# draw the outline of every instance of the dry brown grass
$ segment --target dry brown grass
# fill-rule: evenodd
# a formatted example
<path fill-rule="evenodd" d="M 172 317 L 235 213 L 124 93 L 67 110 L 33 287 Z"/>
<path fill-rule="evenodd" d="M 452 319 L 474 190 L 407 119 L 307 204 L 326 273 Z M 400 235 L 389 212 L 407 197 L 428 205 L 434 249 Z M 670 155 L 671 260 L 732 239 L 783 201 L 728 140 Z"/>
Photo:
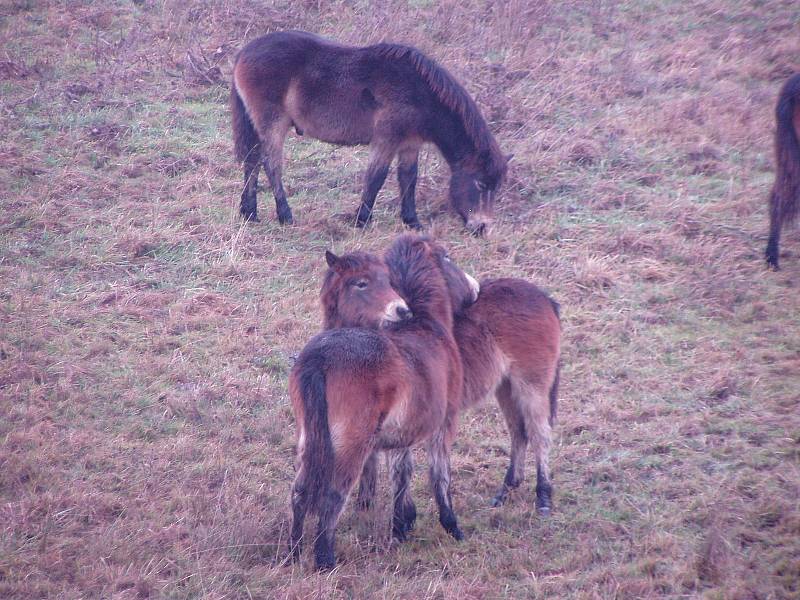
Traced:
<path fill-rule="evenodd" d="M 763 269 L 766 194 L 771 181 L 772 104 L 782 79 L 800 67 L 797 4 L 791 1 L 648 3 L 607 0 L 550 3 L 454 1 L 272 3 L 216 0 L 85 2 L 12 0 L 0 6 L 0 398 L 0 597 L 337 598 L 651 597 L 796 598 L 800 595 L 800 384 L 800 254 L 796 229 L 785 234 L 783 272 Z M 285 388 L 292 357 L 320 327 L 317 297 L 325 248 L 381 250 L 400 231 L 395 184 L 390 178 L 378 201 L 375 224 L 364 233 L 350 228 L 367 153 L 293 138 L 288 143 L 286 184 L 298 226 L 283 229 L 270 220 L 244 227 L 235 214 L 241 176 L 231 157 L 225 88 L 235 50 L 257 35 L 280 28 L 302 28 L 359 44 L 385 39 L 411 42 L 446 64 L 475 95 L 505 151 L 516 155 L 492 240 L 467 238 L 445 203 L 447 170 L 434 150 L 423 155 L 419 213 L 463 265 L 480 276 L 525 276 L 548 288 L 563 306 L 565 346 L 560 420 L 554 452 L 555 512 L 548 521 L 536 517 L 530 484 L 499 511 L 487 507 L 508 458 L 503 421 L 491 404 L 464 416 L 454 454 L 454 501 L 468 539 L 455 544 L 437 525 L 422 470 L 414 480 L 421 518 L 408 544 L 389 543 L 387 497 L 367 516 L 345 512 L 339 539 L 341 565 L 329 575 L 283 564 L 293 455 L 293 426 Z M 262 213 L 272 215 L 272 201 L 262 192 Z"/>

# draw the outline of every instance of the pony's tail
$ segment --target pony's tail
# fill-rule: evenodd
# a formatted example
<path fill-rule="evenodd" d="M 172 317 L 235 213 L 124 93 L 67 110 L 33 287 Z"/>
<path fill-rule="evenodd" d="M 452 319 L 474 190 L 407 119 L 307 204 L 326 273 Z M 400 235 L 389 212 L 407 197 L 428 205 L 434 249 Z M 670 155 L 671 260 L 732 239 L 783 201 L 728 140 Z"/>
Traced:
<path fill-rule="evenodd" d="M 778 248 L 780 232 L 784 224 L 791 222 L 797 217 L 800 192 L 800 143 L 798 139 L 798 128 L 800 128 L 800 118 L 796 124 L 794 120 L 800 98 L 800 72 L 791 77 L 782 87 L 776 107 L 776 131 L 775 142 L 776 172 L 775 181 L 769 199 L 770 221 L 770 235 L 766 253 L 767 262 L 774 267 L 778 267 Z"/>
<path fill-rule="evenodd" d="M 560 378 L 561 360 L 559 359 L 556 365 L 556 369 L 555 376 L 549 391 L 549 406 L 550 410 L 549 417 L 549 423 L 551 427 L 554 425 L 557 418 L 558 398 L 558 393 Z M 555 314 L 560 324 L 560 304 L 551 298 L 548 298 Z"/>
<path fill-rule="evenodd" d="M 259 159 L 261 153 L 260 144 L 260 140 L 237 89 L 235 79 L 231 82 L 230 103 L 235 154 L 236 158 L 240 163 L 252 157 L 255 161 Z"/>
<path fill-rule="evenodd" d="M 301 368 L 298 378 L 304 413 L 305 446 L 302 457 L 307 492 L 311 509 L 318 509 L 321 500 L 326 496 L 331 485 L 334 465 L 334 452 L 329 428 L 326 392 L 326 381 L 322 355 L 312 356 Z"/>

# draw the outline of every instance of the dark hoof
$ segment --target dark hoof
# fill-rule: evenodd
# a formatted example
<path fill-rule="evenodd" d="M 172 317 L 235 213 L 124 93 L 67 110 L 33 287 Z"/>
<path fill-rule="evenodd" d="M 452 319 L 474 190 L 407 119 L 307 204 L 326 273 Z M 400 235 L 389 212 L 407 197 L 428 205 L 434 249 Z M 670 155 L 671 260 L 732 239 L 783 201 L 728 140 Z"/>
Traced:
<path fill-rule="evenodd" d="M 421 223 L 417 220 L 413 220 L 413 221 L 404 222 L 405 226 L 412 230 L 417 231 L 422 231 L 423 227 Z"/>
<path fill-rule="evenodd" d="M 317 571 L 330 571 L 334 569 L 335 567 L 335 562 L 318 562 L 315 567 Z"/>
<path fill-rule="evenodd" d="M 260 222 L 256 212 L 241 212 L 240 214 L 245 222 L 249 222 L 256 223 Z"/>
<path fill-rule="evenodd" d="M 368 209 L 366 209 L 362 206 L 357 212 L 355 219 L 355 223 L 357 228 L 364 228 L 370 223 L 371 219 L 372 211 Z"/>
<path fill-rule="evenodd" d="M 506 495 L 504 494 L 499 494 L 493 498 L 490 503 L 492 507 L 496 508 L 500 507 L 504 505 L 506 500 Z"/>
<path fill-rule="evenodd" d="M 301 554 L 302 547 L 300 541 L 294 544 L 290 543 L 289 548 L 290 559 L 292 563 L 299 562 Z"/>
<path fill-rule="evenodd" d="M 473 236 L 478 237 L 487 237 L 488 229 L 486 225 L 482 223 L 471 227 L 468 225 L 468 230 Z"/>
<path fill-rule="evenodd" d="M 768 256 L 766 260 L 768 269 L 775 271 L 779 271 L 780 269 L 777 258 L 769 257 Z"/>
<path fill-rule="evenodd" d="M 315 561 L 315 566 L 316 570 L 321 571 L 329 571 L 334 569 L 335 565 L 335 558 L 333 554 L 329 554 L 324 556 L 321 556 L 318 554 Z"/>
<path fill-rule="evenodd" d="M 447 531 L 454 539 L 458 541 L 462 541 L 464 538 L 464 536 L 461 530 L 456 526 L 451 529 Z"/>
<path fill-rule="evenodd" d="M 407 541 L 407 535 L 410 528 L 408 528 L 404 525 L 398 526 L 393 526 L 392 534 L 393 538 L 399 542 L 403 542 Z"/>
<path fill-rule="evenodd" d="M 545 517 L 549 517 L 551 513 L 551 507 L 549 506 L 537 506 L 537 512 L 540 516 Z"/>
<path fill-rule="evenodd" d="M 278 220 L 281 225 L 293 225 L 294 223 L 293 217 L 291 213 L 287 215 L 278 215 Z"/>

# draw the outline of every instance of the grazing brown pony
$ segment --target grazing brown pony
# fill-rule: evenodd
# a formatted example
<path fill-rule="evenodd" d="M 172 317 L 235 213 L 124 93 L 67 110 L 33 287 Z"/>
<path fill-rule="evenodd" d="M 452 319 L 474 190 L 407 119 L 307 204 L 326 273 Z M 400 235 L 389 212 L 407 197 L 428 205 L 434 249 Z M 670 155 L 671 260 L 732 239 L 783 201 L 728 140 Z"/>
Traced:
<path fill-rule="evenodd" d="M 257 175 L 262 162 L 274 194 L 279 222 L 292 223 L 292 215 L 281 180 L 283 141 L 292 126 L 297 133 L 338 145 L 370 145 L 370 157 L 356 223 L 361 227 L 369 221 L 377 193 L 383 185 L 393 158 L 397 155 L 402 221 L 412 228 L 420 228 L 415 203 L 419 148 L 425 141 L 437 145 L 451 169 L 450 200 L 468 229 L 477 234 L 487 233 L 492 219 L 495 196 L 507 170 L 507 162 L 476 105 L 464 88 L 441 66 L 412 47 L 385 43 L 364 47 L 348 47 L 303 31 L 284 31 L 260 37 L 243 48 L 236 59 L 231 90 L 233 133 L 237 159 L 243 163 L 245 183 L 239 211 L 247 220 L 257 220 Z"/>
<path fill-rule="evenodd" d="M 426 440 L 431 464 L 430 476 L 442 526 L 456 539 L 463 538 L 451 505 L 449 453 L 463 378 L 459 353 L 452 336 L 453 316 L 452 294 L 460 305 L 474 298 L 473 290 L 463 273 L 446 261 L 442 249 L 427 239 L 404 235 L 393 244 L 387 256 L 403 266 L 394 271 L 392 284 L 405 293 L 412 316 L 382 328 L 363 327 L 327 330 L 311 339 L 299 356 L 289 377 L 289 390 L 297 426 L 297 473 L 292 489 L 293 520 L 289 543 L 292 557 L 299 558 L 305 515 L 310 509 L 320 516 L 314 552 L 317 568 L 331 568 L 335 565 L 334 544 L 335 527 L 347 495 L 362 471 L 366 461 L 376 450 L 406 449 Z M 354 296 L 372 286 L 383 287 L 388 271 L 362 255 L 348 255 L 340 258 L 328 253 L 327 258 L 332 271 L 326 279 L 323 297 L 334 300 L 336 306 L 350 305 Z M 356 321 L 360 324 L 376 326 L 387 311 L 387 304 L 381 304 Z M 395 502 L 396 519 L 414 522 L 405 505 Z M 396 486 L 407 489 L 411 472 L 397 474 Z M 338 323 L 326 314 L 326 324 Z M 446 278 L 461 279 L 449 284 Z M 385 290 L 378 295 L 390 298 Z"/>
<path fill-rule="evenodd" d="M 533 443 L 537 470 L 536 501 L 538 513 L 548 515 L 552 507 L 552 490 L 548 460 L 551 443 L 551 429 L 556 416 L 559 378 L 560 338 L 559 305 L 534 285 L 521 279 L 485 279 L 480 284 L 480 293 L 475 304 L 455 305 L 454 335 L 462 358 L 464 382 L 461 409 L 477 405 L 490 394 L 494 393 L 506 420 L 511 437 L 511 457 L 504 481 L 493 501 L 494 506 L 503 505 L 510 491 L 523 482 L 527 445 Z M 374 494 L 378 463 L 374 456 L 366 462 L 359 491 L 359 506 L 368 506 Z M 351 319 L 338 315 L 325 321 L 346 327 Z M 410 498 L 403 498 L 408 514 L 415 512 Z M 324 303 L 326 314 L 336 314 L 336 307 Z M 392 471 L 398 470 L 398 459 L 392 463 Z M 401 461 L 410 461 L 410 455 L 401 457 Z"/>
<path fill-rule="evenodd" d="M 770 223 L 768 244 L 765 252 L 767 264 L 776 270 L 779 268 L 779 243 L 781 231 L 784 225 L 796 220 L 800 201 L 800 73 L 796 73 L 786 81 L 781 90 L 776 107 L 776 122 L 775 149 L 776 171 L 775 180 L 769 198 Z"/>

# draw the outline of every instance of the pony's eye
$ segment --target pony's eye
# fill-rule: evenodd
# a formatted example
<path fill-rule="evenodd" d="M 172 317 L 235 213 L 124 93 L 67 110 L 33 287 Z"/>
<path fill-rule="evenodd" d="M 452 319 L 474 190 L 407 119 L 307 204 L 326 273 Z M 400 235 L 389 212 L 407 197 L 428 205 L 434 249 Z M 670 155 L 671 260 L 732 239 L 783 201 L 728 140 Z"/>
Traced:
<path fill-rule="evenodd" d="M 357 289 L 361 289 L 361 290 L 365 289 L 368 285 L 367 281 L 362 279 L 355 282 L 354 285 Z"/>

